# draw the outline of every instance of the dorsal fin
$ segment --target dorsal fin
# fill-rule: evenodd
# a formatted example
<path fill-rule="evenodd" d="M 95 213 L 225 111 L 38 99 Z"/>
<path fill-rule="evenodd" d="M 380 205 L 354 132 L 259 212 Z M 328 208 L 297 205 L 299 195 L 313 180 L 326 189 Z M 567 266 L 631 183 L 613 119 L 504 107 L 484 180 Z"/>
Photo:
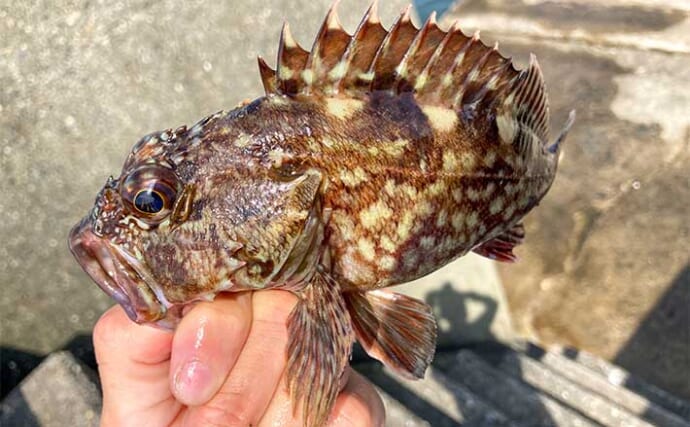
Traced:
<path fill-rule="evenodd" d="M 286 24 L 281 37 L 277 69 L 274 73 L 264 62 L 260 61 L 261 76 L 267 94 L 325 96 L 348 96 L 362 99 L 371 91 L 388 91 L 392 93 L 413 92 L 420 103 L 445 107 L 458 111 L 468 106 L 472 108 L 501 108 L 506 106 L 505 99 L 512 93 L 514 102 L 527 106 L 539 106 L 539 99 L 529 100 L 538 79 L 525 79 L 525 72 L 518 74 L 509 59 L 499 55 L 497 46 L 489 47 L 480 42 L 478 32 L 472 37 L 465 36 L 455 22 L 448 31 L 440 30 L 433 16 L 418 30 L 411 21 L 409 7 L 404 10 L 390 30 L 385 30 L 380 24 L 375 1 L 369 8 L 354 34 L 350 36 L 343 30 L 338 21 L 335 3 L 329 11 L 310 52 L 303 50 L 293 39 Z M 532 118 L 523 115 L 528 122 L 540 129 L 544 122 L 537 114 Z"/>
<path fill-rule="evenodd" d="M 422 28 L 416 35 L 410 47 L 397 67 L 396 72 L 397 90 L 400 92 L 414 90 L 410 82 L 416 81 L 417 77 L 423 72 L 437 48 L 439 43 L 443 40 L 446 34 L 438 26 L 436 22 L 436 13 L 432 12 L 427 21 Z"/>
<path fill-rule="evenodd" d="M 305 86 L 302 74 L 310 54 L 297 43 L 292 35 L 287 22 L 285 22 L 282 29 L 279 44 L 276 75 L 277 75 L 277 88 L 280 93 L 289 94 L 302 92 Z"/>
<path fill-rule="evenodd" d="M 408 5 L 388 33 L 379 47 L 374 62 L 368 71 L 374 75 L 373 80 L 369 89 L 372 90 L 383 90 L 395 88 L 396 83 L 396 70 L 410 48 L 415 37 L 418 31 L 412 22 L 410 17 L 411 5 Z"/>
<path fill-rule="evenodd" d="M 366 91 L 370 86 L 373 75 L 369 78 L 368 71 L 376 56 L 378 48 L 388 33 L 381 24 L 377 14 L 377 3 L 375 0 L 369 8 L 351 39 L 348 46 L 341 59 L 340 65 L 342 68 L 343 77 L 335 85 L 336 92 L 342 90 L 349 92 Z"/>
<path fill-rule="evenodd" d="M 505 143 L 513 144 L 518 152 L 522 154 L 521 158 L 528 159 L 532 156 L 536 156 L 544 150 L 548 141 L 549 108 L 544 79 L 535 55 L 531 54 L 528 69 L 521 71 L 512 84 L 510 89 L 502 104 L 497 109 L 496 123 L 500 139 Z M 574 113 L 571 113 L 571 118 L 554 145 L 554 151 L 558 150 L 558 145 L 564 138 L 574 119 Z"/>
<path fill-rule="evenodd" d="M 350 37 L 343 29 L 338 19 L 336 9 L 337 5 L 337 1 L 333 3 L 315 40 L 304 70 L 302 74 L 307 88 L 306 94 L 311 92 L 331 94 L 335 92 L 334 85 L 341 77 L 339 68 L 337 66 L 350 42 Z"/>
<path fill-rule="evenodd" d="M 277 86 L 276 74 L 275 70 L 271 69 L 265 61 L 261 56 L 257 57 L 260 74 L 261 79 L 266 94 L 277 93 Z"/>

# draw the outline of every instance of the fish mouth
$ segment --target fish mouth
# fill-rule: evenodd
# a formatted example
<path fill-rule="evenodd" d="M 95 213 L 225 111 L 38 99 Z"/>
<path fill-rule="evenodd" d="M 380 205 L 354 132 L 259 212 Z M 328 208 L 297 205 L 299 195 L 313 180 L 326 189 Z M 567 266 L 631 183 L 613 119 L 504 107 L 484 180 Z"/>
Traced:
<path fill-rule="evenodd" d="M 98 285 L 101 289 L 123 307 L 129 318 L 139 324 L 150 324 L 166 330 L 173 330 L 181 317 L 182 307 L 171 304 L 167 301 L 160 287 L 136 258 L 123 249 L 112 243 L 106 238 L 100 237 L 93 232 L 92 221 L 87 216 L 72 229 L 69 235 L 69 248 L 81 267 Z"/>

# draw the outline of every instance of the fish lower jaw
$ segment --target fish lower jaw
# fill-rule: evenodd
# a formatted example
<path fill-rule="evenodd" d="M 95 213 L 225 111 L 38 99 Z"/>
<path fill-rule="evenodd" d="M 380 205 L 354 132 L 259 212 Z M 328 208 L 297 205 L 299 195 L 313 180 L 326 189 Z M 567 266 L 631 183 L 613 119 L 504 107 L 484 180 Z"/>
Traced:
<path fill-rule="evenodd" d="M 171 310 L 172 306 L 165 299 L 154 281 L 150 280 L 141 264 L 130 254 L 118 246 L 94 233 L 92 221 L 86 218 L 70 231 L 69 242 L 70 249 L 82 268 L 101 289 L 115 300 L 124 310 L 132 321 L 139 323 L 160 323 L 161 327 L 168 328 L 177 322 L 179 317 L 175 319 L 176 310 Z"/>

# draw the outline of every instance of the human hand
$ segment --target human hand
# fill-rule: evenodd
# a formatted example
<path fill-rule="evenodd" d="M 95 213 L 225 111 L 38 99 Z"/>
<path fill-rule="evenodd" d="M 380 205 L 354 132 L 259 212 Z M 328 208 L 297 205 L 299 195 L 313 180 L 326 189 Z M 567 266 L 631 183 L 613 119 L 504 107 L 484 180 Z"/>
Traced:
<path fill-rule="evenodd" d="M 300 413 L 293 414 L 291 401 L 286 388 L 286 347 L 288 339 L 286 321 L 297 300 L 289 292 L 267 290 L 219 295 L 213 303 L 199 303 L 185 315 L 174 334 L 131 322 L 120 306 L 113 307 L 100 318 L 94 329 L 94 344 L 103 390 L 102 426 L 289 426 L 302 427 L 303 421 Z M 360 375 L 348 367 L 343 380 L 343 388 L 337 399 L 328 422 L 328 426 L 382 426 L 384 418 L 383 403 L 372 385 Z"/>

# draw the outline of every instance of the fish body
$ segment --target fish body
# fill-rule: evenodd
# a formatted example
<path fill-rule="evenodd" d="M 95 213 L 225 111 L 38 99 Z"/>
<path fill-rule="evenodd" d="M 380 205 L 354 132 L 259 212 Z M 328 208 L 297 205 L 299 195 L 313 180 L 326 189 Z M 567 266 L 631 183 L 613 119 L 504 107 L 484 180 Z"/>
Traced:
<path fill-rule="evenodd" d="M 408 8 L 388 32 L 380 25 L 373 5 L 352 37 L 340 27 L 334 9 L 329 12 L 311 51 L 302 50 L 284 26 L 275 71 L 258 59 L 266 95 L 233 110 L 216 113 L 187 128 L 170 129 L 143 137 L 132 149 L 118 178 L 110 178 L 97 197 L 93 210 L 70 233 L 70 247 L 86 272 L 125 308 L 132 320 L 173 329 L 189 302 L 211 299 L 220 292 L 275 288 L 293 291 L 301 299 L 289 319 L 288 382 L 296 403 L 304 406 L 308 425 L 323 425 L 337 394 L 337 385 L 356 338 L 370 354 L 402 374 L 420 378 L 433 357 L 437 329 L 429 307 L 421 301 L 377 289 L 418 279 L 472 250 L 495 259 L 513 262 L 512 248 L 525 237 L 520 221 L 547 192 L 555 176 L 560 146 L 574 117 L 552 144 L 548 140 L 548 105 L 541 71 L 533 57 L 527 70 L 519 72 L 497 50 L 463 34 L 456 25 L 443 32 L 432 18 L 419 30 L 410 23 Z M 308 378 L 313 392 L 303 391 Z"/>

